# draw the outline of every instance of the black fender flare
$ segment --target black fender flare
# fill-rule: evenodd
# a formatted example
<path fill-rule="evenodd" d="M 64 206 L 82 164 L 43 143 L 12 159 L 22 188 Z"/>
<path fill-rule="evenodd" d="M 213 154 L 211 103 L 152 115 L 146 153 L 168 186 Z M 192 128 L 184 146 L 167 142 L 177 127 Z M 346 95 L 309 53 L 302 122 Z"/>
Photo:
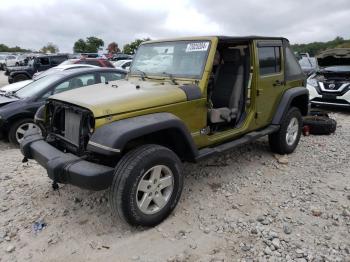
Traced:
<path fill-rule="evenodd" d="M 13 71 L 12 73 L 11 71 L 9 75 L 13 78 L 17 75 L 22 74 L 27 76 L 29 80 L 30 79 L 33 77 L 26 71 Z"/>
<path fill-rule="evenodd" d="M 130 141 L 159 131 L 174 130 L 181 135 L 181 141 L 171 141 L 172 143 L 185 144 L 193 160 L 198 154 L 198 150 L 188 129 L 180 119 L 171 113 L 155 113 L 151 114 L 129 118 L 113 122 L 96 129 L 89 141 L 87 146 L 87 150 L 108 156 L 118 155 L 118 154 L 122 153 L 127 143 Z"/>
<path fill-rule="evenodd" d="M 303 97 L 305 101 L 301 106 L 303 107 L 302 114 L 305 115 L 307 114 L 308 107 L 309 93 L 308 89 L 304 87 L 296 87 L 294 88 L 288 89 L 283 95 L 277 108 L 274 116 L 272 120 L 272 124 L 276 125 L 280 124 L 283 117 L 287 112 L 291 106 L 293 102 L 293 100 L 299 97 Z"/>

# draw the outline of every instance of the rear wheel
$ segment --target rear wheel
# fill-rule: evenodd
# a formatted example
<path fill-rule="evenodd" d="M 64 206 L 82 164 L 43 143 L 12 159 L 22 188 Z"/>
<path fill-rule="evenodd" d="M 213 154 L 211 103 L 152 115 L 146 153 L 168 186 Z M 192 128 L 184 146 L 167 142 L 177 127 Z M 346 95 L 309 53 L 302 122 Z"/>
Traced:
<path fill-rule="evenodd" d="M 270 135 L 269 136 L 269 143 L 272 151 L 281 154 L 288 154 L 293 152 L 297 146 L 300 139 L 302 127 L 302 118 L 299 108 L 292 107 L 283 118 L 279 131 Z"/>
<path fill-rule="evenodd" d="M 29 130 L 38 129 L 41 133 L 41 129 L 35 124 L 34 123 L 32 119 L 26 118 L 24 119 L 22 119 L 15 122 L 11 125 L 8 135 L 8 138 L 11 143 L 15 145 L 19 145 L 19 143 L 23 140 L 25 132 Z"/>
<path fill-rule="evenodd" d="M 167 148 L 157 145 L 146 145 L 135 149 L 126 154 L 119 162 L 116 167 L 113 182 L 110 191 L 110 201 L 113 214 L 118 216 L 131 225 L 140 226 L 154 226 L 160 223 L 172 212 L 180 198 L 183 186 L 182 165 L 176 154 Z"/>
<path fill-rule="evenodd" d="M 30 79 L 24 74 L 17 74 L 19 75 L 15 75 L 13 78 L 13 82 L 18 82 Z"/>

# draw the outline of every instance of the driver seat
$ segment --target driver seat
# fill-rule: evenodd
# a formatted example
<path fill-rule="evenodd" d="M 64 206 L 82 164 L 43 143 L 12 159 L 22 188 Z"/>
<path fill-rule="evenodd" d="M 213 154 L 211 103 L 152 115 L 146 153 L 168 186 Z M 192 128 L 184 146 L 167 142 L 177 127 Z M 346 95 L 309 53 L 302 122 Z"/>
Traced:
<path fill-rule="evenodd" d="M 215 123 L 230 122 L 236 118 L 239 111 L 239 103 L 241 96 L 243 87 L 244 75 L 244 67 L 241 54 L 239 49 L 224 49 L 222 56 L 225 64 L 220 65 L 218 69 L 218 74 L 216 80 L 214 84 L 213 91 L 211 99 L 213 106 L 213 108 L 209 110 L 208 115 L 210 123 Z"/>

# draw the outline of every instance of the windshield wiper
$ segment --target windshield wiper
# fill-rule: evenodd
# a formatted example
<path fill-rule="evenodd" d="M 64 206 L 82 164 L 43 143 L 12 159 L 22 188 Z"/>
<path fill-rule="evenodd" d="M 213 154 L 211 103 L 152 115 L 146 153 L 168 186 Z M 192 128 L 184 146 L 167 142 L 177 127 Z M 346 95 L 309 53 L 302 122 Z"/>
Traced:
<path fill-rule="evenodd" d="M 175 80 L 172 74 L 165 72 L 164 72 L 161 74 L 168 76 L 172 83 L 176 85 L 178 85 L 178 84 Z"/>

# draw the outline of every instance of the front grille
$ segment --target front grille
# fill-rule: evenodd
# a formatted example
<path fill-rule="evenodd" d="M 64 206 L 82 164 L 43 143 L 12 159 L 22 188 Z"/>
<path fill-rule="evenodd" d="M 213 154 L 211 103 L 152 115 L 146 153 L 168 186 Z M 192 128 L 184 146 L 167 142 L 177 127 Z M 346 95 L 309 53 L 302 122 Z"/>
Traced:
<path fill-rule="evenodd" d="M 94 126 L 92 114 L 89 110 L 72 105 L 61 102 L 55 101 L 50 101 L 47 106 L 48 110 L 47 110 L 50 121 L 49 125 L 47 126 L 48 134 L 48 138 L 49 142 L 55 143 L 59 148 L 76 154 L 81 155 L 85 153 L 87 143 L 91 135 L 90 130 Z"/>

